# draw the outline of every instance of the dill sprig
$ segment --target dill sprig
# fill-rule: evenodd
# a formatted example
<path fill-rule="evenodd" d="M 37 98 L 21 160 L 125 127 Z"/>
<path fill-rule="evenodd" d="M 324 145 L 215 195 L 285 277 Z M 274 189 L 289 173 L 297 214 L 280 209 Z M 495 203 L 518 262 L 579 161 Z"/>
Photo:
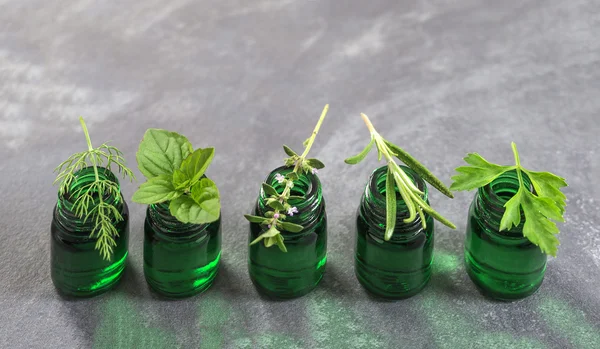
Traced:
<path fill-rule="evenodd" d="M 82 117 L 80 117 L 80 122 L 87 141 L 88 150 L 73 154 L 53 171 L 59 173 L 53 184 L 60 183 L 58 194 L 62 197 L 68 194 L 74 201 L 72 208 L 74 214 L 84 222 L 93 221 L 95 225 L 89 237 L 97 239 L 94 249 L 99 250 L 103 259 L 110 260 L 116 245 L 115 239 L 119 234 L 115 225 L 124 219 L 115 205 L 122 201 L 119 185 L 110 180 L 100 178 L 98 167 L 102 167 L 111 172 L 113 167 L 125 178 L 135 179 L 133 172 L 126 166 L 123 154 L 119 149 L 106 143 L 96 148 L 93 147 L 87 127 Z M 77 178 L 78 172 L 89 167 L 93 167 L 95 181 L 85 185 L 70 193 L 71 184 Z M 116 203 L 107 202 L 105 196 L 116 196 Z"/>

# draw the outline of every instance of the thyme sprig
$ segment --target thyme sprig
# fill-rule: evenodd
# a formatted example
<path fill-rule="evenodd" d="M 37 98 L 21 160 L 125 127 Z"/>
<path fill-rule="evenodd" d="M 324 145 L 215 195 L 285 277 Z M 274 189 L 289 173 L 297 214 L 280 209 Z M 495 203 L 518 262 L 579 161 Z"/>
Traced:
<path fill-rule="evenodd" d="M 263 240 L 266 248 L 277 245 L 282 252 L 287 252 L 283 237 L 280 232 L 285 231 L 296 233 L 300 232 L 305 229 L 303 226 L 285 221 L 288 216 L 292 216 L 298 212 L 297 207 L 293 207 L 289 204 L 289 200 L 297 199 L 302 200 L 306 197 L 290 195 L 295 183 L 300 178 L 299 174 L 302 172 L 306 174 L 310 173 L 314 174 L 326 166 L 320 161 L 313 158 L 307 158 L 329 109 L 328 103 L 324 108 L 317 124 L 312 134 L 304 143 L 305 148 L 303 153 L 299 155 L 286 145 L 283 146 L 285 153 L 290 157 L 285 160 L 285 166 L 294 168 L 284 176 L 280 174 L 276 174 L 276 180 L 285 187 L 283 191 L 280 195 L 276 189 L 267 183 L 262 183 L 262 189 L 269 197 L 265 203 L 273 210 L 266 211 L 264 217 L 249 215 L 244 216 L 250 223 L 257 223 L 267 229 L 266 231 L 250 243 L 251 246 Z"/>
<path fill-rule="evenodd" d="M 346 163 L 353 165 L 361 162 L 375 145 L 378 151 L 378 160 L 385 158 L 388 167 L 386 181 L 386 229 L 384 237 L 386 241 L 390 240 L 395 230 L 397 209 L 396 202 L 396 187 L 406 205 L 410 216 L 403 221 L 407 223 L 414 222 L 419 214 L 424 230 L 426 226 L 425 212 L 451 229 L 456 229 L 455 225 L 431 208 L 423 198 L 424 193 L 416 187 L 410 178 L 396 162 L 394 157 L 398 158 L 425 180 L 448 197 L 453 198 L 452 192 L 422 164 L 401 148 L 385 139 L 377 132 L 367 115 L 360 113 L 371 134 L 371 141 L 361 153 L 345 160 Z"/>
<path fill-rule="evenodd" d="M 113 165 L 124 178 L 129 178 L 133 181 L 135 177 L 132 171 L 126 166 L 123 154 L 119 149 L 105 143 L 94 149 L 84 119 L 80 117 L 80 122 L 87 141 L 88 150 L 71 155 L 68 159 L 61 163 L 54 171 L 59 173 L 53 184 L 60 183 L 59 190 L 59 196 L 69 195 L 74 201 L 72 209 L 77 217 L 83 219 L 84 224 L 91 220 L 95 223 L 89 238 L 97 238 L 95 249 L 100 251 L 102 258 L 110 261 L 116 244 L 115 238 L 119 235 L 115 225 L 124 219 L 115 205 L 121 201 L 120 189 L 118 184 L 110 180 L 100 178 L 98 167 L 102 167 L 111 172 Z M 70 193 L 70 187 L 80 171 L 88 167 L 93 167 L 95 179 L 94 181 L 81 187 Z M 117 197 L 115 204 L 105 201 L 105 195 Z"/>

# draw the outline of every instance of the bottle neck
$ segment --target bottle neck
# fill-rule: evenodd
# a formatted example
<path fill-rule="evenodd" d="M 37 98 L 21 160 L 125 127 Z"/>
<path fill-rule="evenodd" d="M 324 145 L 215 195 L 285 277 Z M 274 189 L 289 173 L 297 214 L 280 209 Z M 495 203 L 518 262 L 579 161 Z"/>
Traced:
<path fill-rule="evenodd" d="M 162 203 L 149 205 L 147 209 L 147 219 L 152 227 L 155 234 L 159 235 L 162 239 L 172 241 L 193 240 L 198 238 L 207 233 L 208 226 L 214 223 L 201 224 L 182 223 L 170 213 L 169 206 L 169 202 L 164 202 Z"/>
<path fill-rule="evenodd" d="M 299 179 L 294 182 L 294 186 L 291 190 L 291 195 L 296 196 L 303 196 L 305 199 L 291 199 L 287 202 L 293 207 L 297 207 L 298 212 L 292 216 L 285 212 L 281 212 L 287 216 L 284 221 L 301 225 L 305 228 L 303 232 L 310 232 L 312 227 L 318 222 L 325 211 L 325 202 L 322 196 L 322 188 L 320 180 L 316 174 L 308 173 L 309 174 L 299 173 Z M 273 187 L 279 194 L 283 193 L 285 188 L 283 183 L 279 183 L 276 178 L 278 173 L 284 176 L 293 171 L 293 167 L 287 167 L 283 166 L 272 171 L 267 177 L 265 182 Z M 266 203 L 269 197 L 261 187 L 256 207 L 256 213 L 262 216 L 268 211 L 272 210 Z M 303 233 L 289 233 L 295 236 Z M 285 235 L 288 232 L 281 232 Z"/>
<path fill-rule="evenodd" d="M 505 205 L 518 191 L 520 187 L 517 172 L 514 170 L 502 174 L 489 184 L 478 189 L 473 204 L 474 213 L 479 217 L 480 222 L 499 234 L 509 237 L 523 237 L 522 233 L 525 217 L 521 210 L 521 224 L 507 231 L 499 231 L 500 224 L 505 211 Z M 525 186 L 531 191 L 533 188 L 530 180 L 526 174 L 522 173 Z"/>
<path fill-rule="evenodd" d="M 371 228 L 371 232 L 381 239 L 384 238 L 386 227 L 386 196 L 387 166 L 383 166 L 375 170 L 370 177 L 364 192 L 359 209 L 360 213 L 366 222 Z M 397 206 L 396 223 L 393 236 L 390 241 L 404 241 L 419 234 L 423 229 L 419 214 L 414 221 L 409 223 L 403 221 L 410 216 L 405 202 L 396 187 L 396 202 Z M 424 193 L 423 200 L 428 203 L 428 189 L 423 179 L 410 168 L 401 165 L 401 167 L 418 189 Z M 430 215 L 425 214 L 428 226 L 432 224 Z"/>
<path fill-rule="evenodd" d="M 75 173 L 72 181 L 66 192 L 58 195 L 58 199 L 54 213 L 54 218 L 57 223 L 62 226 L 65 233 L 74 237 L 81 237 L 88 238 L 95 226 L 95 209 L 98 205 L 101 197 L 104 202 L 111 205 L 116 208 L 118 212 L 123 212 L 124 201 L 120 191 L 119 182 L 115 175 L 109 170 L 102 167 L 98 167 L 98 176 L 100 180 L 107 180 L 116 183 L 119 188 L 118 192 L 108 192 L 102 193 L 96 192 L 92 192 L 93 199 L 88 205 L 88 211 L 93 213 L 87 217 L 80 217 L 76 209 L 77 200 L 81 197 L 81 193 L 88 190 L 96 180 L 95 172 L 93 167 L 87 167 Z"/>

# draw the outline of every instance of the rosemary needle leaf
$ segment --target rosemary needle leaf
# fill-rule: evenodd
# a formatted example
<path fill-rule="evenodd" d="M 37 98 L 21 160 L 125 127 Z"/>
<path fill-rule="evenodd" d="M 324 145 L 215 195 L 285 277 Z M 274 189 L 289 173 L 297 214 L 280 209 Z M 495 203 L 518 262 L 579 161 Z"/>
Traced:
<path fill-rule="evenodd" d="M 396 204 L 396 194 L 394 177 L 392 173 L 390 168 L 388 166 L 388 170 L 386 180 L 386 221 L 385 240 L 388 241 L 390 240 L 393 234 L 395 228 L 396 220 L 396 213 L 397 209 Z"/>
<path fill-rule="evenodd" d="M 369 144 L 358 154 L 352 157 L 345 159 L 345 163 L 352 165 L 358 164 L 359 163 L 365 159 L 365 158 L 371 150 L 374 144 L 375 144 L 375 140 L 376 139 L 372 138 Z"/>
<path fill-rule="evenodd" d="M 450 198 L 454 197 L 452 192 L 441 181 L 422 164 L 407 152 L 398 146 L 384 139 L 385 144 L 394 152 L 396 157 L 406 164 L 409 167 L 413 170 L 422 178 L 433 186 L 438 190 L 445 195 Z"/>

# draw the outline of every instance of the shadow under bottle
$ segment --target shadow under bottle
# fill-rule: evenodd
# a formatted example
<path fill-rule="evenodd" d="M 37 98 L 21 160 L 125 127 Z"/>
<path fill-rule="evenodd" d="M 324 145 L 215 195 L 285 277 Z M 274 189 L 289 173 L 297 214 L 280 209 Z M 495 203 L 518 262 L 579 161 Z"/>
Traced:
<path fill-rule="evenodd" d="M 424 230 L 419 215 L 412 223 L 405 223 L 404 219 L 409 217 L 408 210 L 400 194 L 396 191 L 397 211 L 397 219 L 394 233 L 389 241 L 384 240 L 386 225 L 386 189 L 387 165 L 375 170 L 371 176 L 363 194 L 357 214 L 357 233 L 355 249 L 355 273 L 359 281 L 366 290 L 375 296 L 385 299 L 394 300 L 407 298 L 418 294 L 430 281 L 433 258 L 434 236 L 434 223 L 432 217 L 425 213 L 427 226 Z M 408 167 L 400 166 L 411 179 L 418 189 L 424 192 L 424 200 L 429 203 L 426 183 L 413 171 Z"/>
<path fill-rule="evenodd" d="M 283 252 L 276 246 L 266 248 L 262 242 L 249 246 L 249 259 L 248 263 L 250 278 L 259 292 L 268 297 L 276 299 L 289 299 L 299 297 L 309 293 L 318 285 L 323 276 L 327 257 L 327 220 L 321 184 L 317 176 L 311 173 L 299 175 L 299 180 L 294 182 L 294 187 L 291 195 L 304 196 L 304 200 L 292 199 L 288 203 L 299 210 L 294 216 L 287 216 L 286 222 L 302 225 L 304 230 L 297 233 L 281 231 L 288 253 Z M 275 178 L 276 174 L 286 175 L 294 169 L 290 167 L 280 167 L 270 173 L 265 182 L 274 187 L 280 194 L 285 189 Z M 262 216 L 271 209 L 265 204 L 269 196 L 261 189 L 254 211 L 254 215 Z M 265 231 L 258 223 L 250 223 L 249 241 L 251 242 Z"/>

